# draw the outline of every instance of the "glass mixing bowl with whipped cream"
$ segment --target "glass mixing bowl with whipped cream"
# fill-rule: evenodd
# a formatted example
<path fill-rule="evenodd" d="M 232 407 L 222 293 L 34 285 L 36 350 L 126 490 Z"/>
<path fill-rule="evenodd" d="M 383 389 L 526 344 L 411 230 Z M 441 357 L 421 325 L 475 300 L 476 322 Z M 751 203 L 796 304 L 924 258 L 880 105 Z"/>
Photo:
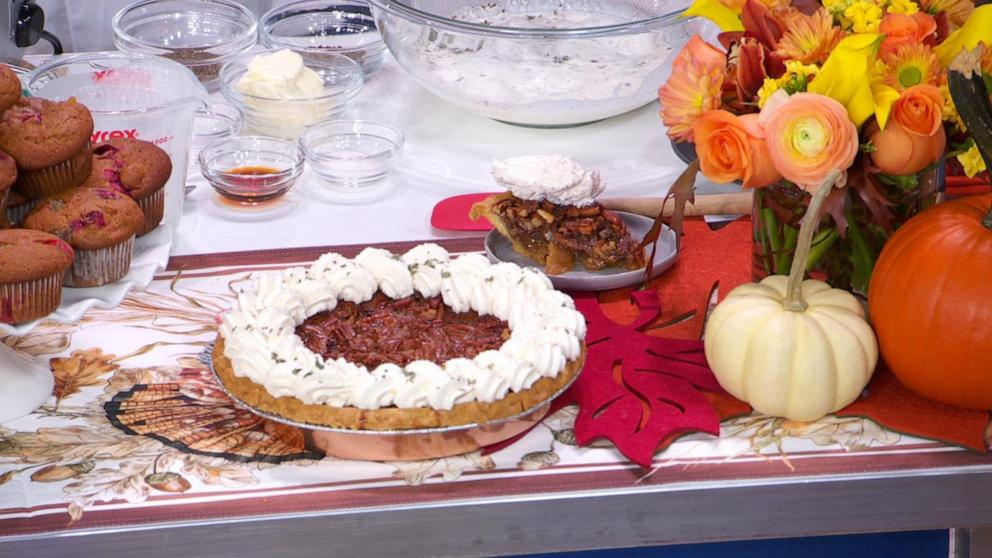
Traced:
<path fill-rule="evenodd" d="M 515 124 L 543 127 L 573 126 L 607 118 L 639 108 L 657 98 L 657 91 L 668 73 L 669 60 L 691 35 L 690 20 L 680 17 L 690 0 L 370 0 L 377 26 L 394 57 L 424 87 L 442 99 L 480 115 Z"/>

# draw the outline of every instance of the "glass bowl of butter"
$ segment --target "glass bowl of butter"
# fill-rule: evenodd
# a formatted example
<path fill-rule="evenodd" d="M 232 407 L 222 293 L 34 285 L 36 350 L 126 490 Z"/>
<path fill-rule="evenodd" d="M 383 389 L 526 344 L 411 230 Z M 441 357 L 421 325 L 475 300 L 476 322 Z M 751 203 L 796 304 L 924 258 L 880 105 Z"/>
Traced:
<path fill-rule="evenodd" d="M 343 115 L 361 90 L 364 82 L 362 69 L 358 63 L 344 55 L 328 53 L 316 58 L 288 49 L 270 49 L 253 54 L 241 56 L 225 65 L 220 74 L 221 91 L 226 100 L 243 111 L 246 131 L 260 135 L 295 140 L 308 126 Z"/>

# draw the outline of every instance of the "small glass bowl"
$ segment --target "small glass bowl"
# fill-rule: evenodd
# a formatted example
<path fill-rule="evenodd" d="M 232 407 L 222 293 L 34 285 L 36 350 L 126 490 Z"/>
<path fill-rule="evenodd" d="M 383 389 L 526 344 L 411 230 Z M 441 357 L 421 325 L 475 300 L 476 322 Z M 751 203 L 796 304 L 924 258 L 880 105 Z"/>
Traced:
<path fill-rule="evenodd" d="M 251 49 L 257 41 L 257 19 L 249 9 L 232 0 L 141 0 L 125 7 L 116 13 L 112 21 L 115 47 L 123 51 L 158 55 L 175 60 L 190 68 L 202 84 L 210 90 L 217 90 L 220 71 L 225 62 Z"/>
<path fill-rule="evenodd" d="M 224 197 L 246 204 L 255 204 L 271 200 L 284 194 L 296 183 L 303 171 L 305 157 L 296 142 L 260 136 L 243 136 L 219 140 L 207 146 L 199 155 L 201 173 L 215 190 Z"/>
<path fill-rule="evenodd" d="M 358 120 L 335 120 L 311 126 L 300 138 L 300 144 L 308 164 L 321 178 L 333 185 L 339 185 L 349 189 L 366 188 L 385 177 L 391 169 L 395 161 L 401 156 L 404 142 L 403 134 L 397 128 L 381 123 Z"/>
<path fill-rule="evenodd" d="M 244 116 L 240 109 L 230 104 L 224 103 L 213 103 L 205 109 L 198 111 L 194 116 L 192 139 L 192 145 L 193 153 L 198 154 L 209 145 L 219 140 L 237 136 L 242 130 L 244 123 Z"/>
<path fill-rule="evenodd" d="M 269 10 L 260 18 L 259 31 L 262 44 L 268 48 L 287 48 L 307 53 L 318 59 L 329 53 L 340 53 L 360 63 L 366 78 L 381 67 L 388 56 L 388 50 L 376 26 L 367 2 L 356 0 L 300 0 L 282 5 Z"/>
<path fill-rule="evenodd" d="M 327 53 L 317 59 L 304 52 L 299 52 L 306 67 L 315 71 L 323 80 L 324 94 L 316 97 L 295 99 L 282 99 L 257 96 L 243 93 L 236 86 L 246 72 L 249 63 L 255 56 L 271 54 L 282 49 L 272 49 L 256 53 L 241 56 L 225 65 L 221 72 L 221 91 L 224 97 L 244 112 L 246 128 L 257 134 L 296 140 L 307 127 L 319 122 L 338 117 L 346 111 L 360 91 L 364 82 L 360 65 L 344 55 Z"/>

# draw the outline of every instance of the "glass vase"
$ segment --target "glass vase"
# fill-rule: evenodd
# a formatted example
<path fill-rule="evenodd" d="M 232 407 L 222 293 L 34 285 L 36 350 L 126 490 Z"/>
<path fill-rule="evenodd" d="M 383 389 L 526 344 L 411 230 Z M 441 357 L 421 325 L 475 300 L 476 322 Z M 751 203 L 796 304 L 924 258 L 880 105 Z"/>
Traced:
<path fill-rule="evenodd" d="M 943 193 L 943 165 L 933 165 L 919 174 L 895 177 L 854 169 L 850 172 L 848 186 L 833 192 L 826 203 L 820 225 L 814 237 L 807 268 L 809 276 L 829 282 L 833 287 L 851 291 L 862 296 L 866 295 L 872 270 L 884 244 L 898 227 L 920 211 L 941 201 Z M 783 181 L 768 187 L 755 190 L 752 214 L 752 274 L 757 281 L 771 274 L 789 274 L 800 225 L 811 196 L 793 184 Z"/>

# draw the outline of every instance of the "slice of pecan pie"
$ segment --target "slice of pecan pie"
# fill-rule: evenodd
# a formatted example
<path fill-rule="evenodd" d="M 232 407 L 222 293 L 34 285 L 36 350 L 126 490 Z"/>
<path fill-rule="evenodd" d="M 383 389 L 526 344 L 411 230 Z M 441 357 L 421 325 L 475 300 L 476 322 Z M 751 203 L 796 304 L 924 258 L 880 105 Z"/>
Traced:
<path fill-rule="evenodd" d="M 583 207 L 558 205 L 547 201 L 524 200 L 507 193 L 492 196 L 473 206 L 470 214 L 473 219 L 484 217 L 491 222 L 497 231 L 512 242 L 514 250 L 545 266 L 545 273 L 559 274 L 572 270 L 576 263 L 581 263 L 587 270 L 594 271 L 615 267 L 632 270 L 643 268 L 645 264 L 644 251 L 632 237 L 626 225 L 617 214 L 604 209 L 601 204 L 596 203 Z"/>
<path fill-rule="evenodd" d="M 608 211 L 593 199 L 605 189 L 598 172 L 589 170 L 573 159 L 560 155 L 533 155 L 493 162 L 493 175 L 497 183 L 507 188 L 508 192 L 491 196 L 471 208 L 470 215 L 473 219 L 484 217 L 491 222 L 498 232 L 511 241 L 515 251 L 545 266 L 546 274 L 560 274 L 571 270 L 579 263 L 592 272 L 608 268 L 639 269 L 645 266 L 644 251 L 632 237 L 626 225 L 617 214 Z"/>

